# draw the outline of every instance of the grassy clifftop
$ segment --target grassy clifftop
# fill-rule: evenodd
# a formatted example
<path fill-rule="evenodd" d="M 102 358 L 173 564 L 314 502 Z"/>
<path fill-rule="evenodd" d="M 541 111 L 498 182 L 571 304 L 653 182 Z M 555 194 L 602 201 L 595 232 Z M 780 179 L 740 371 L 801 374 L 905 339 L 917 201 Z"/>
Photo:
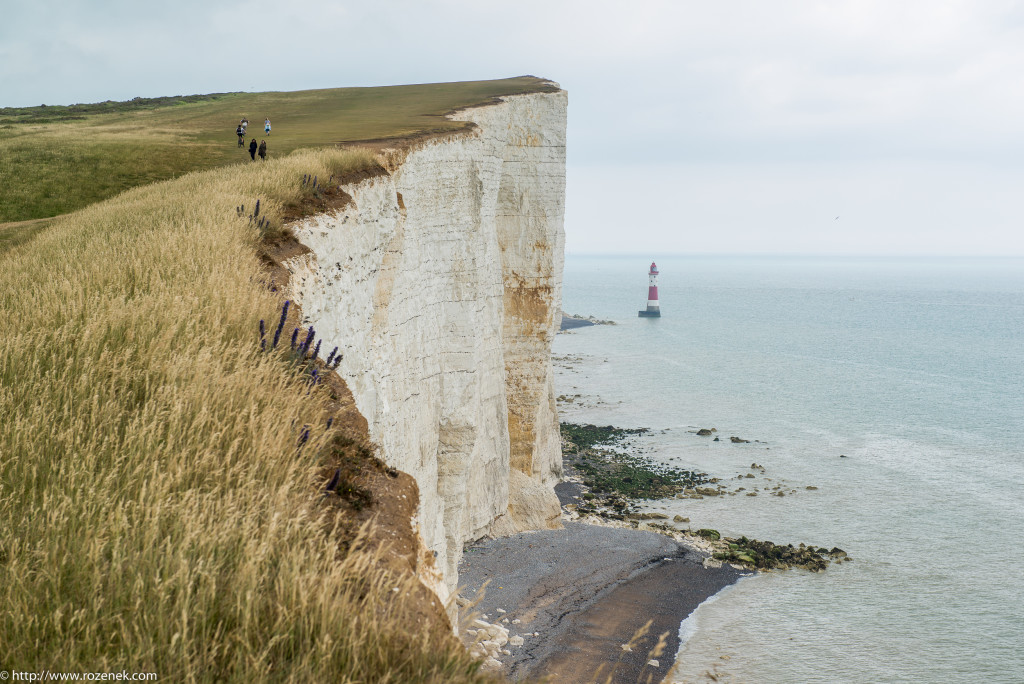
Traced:
<path fill-rule="evenodd" d="M 30 239 L 11 240 L 0 253 L 0 490 L 0 645 L 5 667 L 18 670 L 154 672 L 167 681 L 491 682 L 447 631 L 440 610 L 400 561 L 386 561 L 387 550 L 353 541 L 350 513 L 323 489 L 345 448 L 360 441 L 336 418 L 338 398 L 283 350 L 261 351 L 258 331 L 261 318 L 272 327 L 282 303 L 258 254 L 266 235 L 247 218 L 257 199 L 272 225 L 312 200 L 303 175 L 328 179 L 376 165 L 370 152 L 328 148 L 300 150 L 300 141 L 328 142 L 363 135 L 383 138 L 444 125 L 433 112 L 487 98 L 510 85 L 499 81 L 487 86 L 475 84 L 373 90 L 362 113 L 350 99 L 337 131 L 326 123 L 333 91 L 304 94 L 310 121 L 278 115 L 289 94 L 235 96 L 160 109 L 104 114 L 80 122 L 25 124 L 26 166 L 46 172 L 52 168 L 46 155 L 61 126 L 79 126 L 97 136 L 95 155 L 127 169 L 137 158 L 117 152 L 138 125 L 148 140 L 167 134 L 192 151 L 160 174 L 187 170 L 192 155 L 215 147 L 225 166 L 134 189 L 50 221 Z M 274 144 L 297 150 L 262 164 L 236 161 L 231 129 L 246 96 L 246 114 L 258 127 L 265 107 L 275 124 Z M 406 102 L 405 109 L 382 124 L 388 102 Z M 86 185 L 90 176 L 64 171 Z M 415 111 L 415 99 L 430 104 Z"/>
<path fill-rule="evenodd" d="M 384 138 L 393 138 L 460 129 L 467 124 L 448 120 L 443 115 L 450 110 L 486 101 L 499 96 L 553 89 L 540 78 L 520 77 L 500 80 L 365 88 L 342 88 L 289 92 L 233 93 L 55 107 L 0 108 L 0 224 L 49 217 L 73 211 L 136 186 L 176 177 L 187 172 L 250 161 L 247 153 L 236 147 L 235 127 L 243 116 L 249 119 L 248 139 L 263 139 L 263 118 L 270 117 L 273 128 L 268 144 L 271 158 L 280 158 L 297 149 Z"/>

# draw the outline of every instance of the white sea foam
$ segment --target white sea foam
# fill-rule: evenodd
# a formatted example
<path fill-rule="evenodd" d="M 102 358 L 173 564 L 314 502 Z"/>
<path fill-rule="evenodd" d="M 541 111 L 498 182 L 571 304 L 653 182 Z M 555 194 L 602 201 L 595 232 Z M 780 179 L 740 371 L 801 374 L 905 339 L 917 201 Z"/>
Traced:
<path fill-rule="evenodd" d="M 740 583 L 753 581 L 758 577 L 755 575 L 750 575 L 739 578 L 735 584 L 727 586 L 717 593 L 707 598 L 685 619 L 681 622 L 678 632 L 678 636 L 680 643 L 680 648 L 685 647 L 690 638 L 695 635 L 698 629 L 702 610 L 719 600 L 723 596 L 734 590 Z"/>

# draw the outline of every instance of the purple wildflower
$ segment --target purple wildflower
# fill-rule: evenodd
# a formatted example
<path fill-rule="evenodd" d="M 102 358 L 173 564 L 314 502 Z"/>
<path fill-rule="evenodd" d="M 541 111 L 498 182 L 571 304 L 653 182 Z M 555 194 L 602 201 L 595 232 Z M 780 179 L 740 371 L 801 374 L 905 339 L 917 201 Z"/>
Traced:
<path fill-rule="evenodd" d="M 340 469 L 337 469 L 329 482 L 326 486 L 326 491 L 334 490 L 337 486 L 340 479 Z"/>
<path fill-rule="evenodd" d="M 299 328 L 295 328 L 291 337 L 291 349 L 294 351 L 296 347 L 297 338 L 299 330 Z"/>
<path fill-rule="evenodd" d="M 282 308 L 282 312 L 278 327 L 277 328 L 273 340 L 272 348 L 276 348 L 287 317 L 290 301 L 285 301 L 285 302 Z"/>
<path fill-rule="evenodd" d="M 321 345 L 322 340 L 318 340 L 315 348 L 312 354 L 311 358 L 315 360 L 318 357 Z"/>
<path fill-rule="evenodd" d="M 326 425 L 326 429 L 330 429 L 332 425 L 333 421 L 333 416 L 329 418 L 328 419 Z"/>
<path fill-rule="evenodd" d="M 315 332 L 313 326 L 310 326 L 305 340 L 301 346 L 300 349 L 303 355 L 307 354 L 310 347 L 315 336 Z"/>
<path fill-rule="evenodd" d="M 259 198 L 256 202 L 254 213 L 254 217 L 258 217 L 259 216 L 260 206 L 260 202 Z"/>
<path fill-rule="evenodd" d="M 327 364 L 328 368 L 334 359 L 334 357 L 338 350 L 338 349 L 337 345 L 332 351 L 328 357 L 326 361 L 326 366 Z"/>

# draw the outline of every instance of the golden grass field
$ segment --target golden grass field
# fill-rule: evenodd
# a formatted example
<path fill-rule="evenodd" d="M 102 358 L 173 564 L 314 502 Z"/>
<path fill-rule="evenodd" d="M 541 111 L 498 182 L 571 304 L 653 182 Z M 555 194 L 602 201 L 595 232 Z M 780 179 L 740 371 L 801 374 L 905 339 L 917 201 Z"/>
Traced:
<path fill-rule="evenodd" d="M 268 289 L 257 252 L 260 235 L 234 208 L 261 200 L 262 213 L 278 221 L 284 206 L 301 201 L 303 174 L 340 175 L 375 164 L 370 153 L 326 148 L 295 150 L 262 164 L 230 162 L 221 168 L 191 172 L 173 180 L 142 185 L 58 218 L 0 247 L 0 604 L 0 668 L 24 670 L 156 672 L 163 682 L 490 682 L 453 637 L 428 637 L 432 627 L 414 622 L 403 599 L 415 580 L 384 573 L 371 552 L 341 553 L 337 521 L 321 503 L 320 456 L 331 435 L 324 427 L 327 392 L 310 387 L 284 353 L 260 353 L 257 329 L 261 317 L 273 326 L 283 298 Z M 237 107 L 226 111 L 226 143 L 231 150 Z M 308 424 L 311 439 L 299 450 L 299 432 Z M 261 104 L 283 94 L 252 96 Z M 428 111 L 450 107 L 431 100 Z"/>

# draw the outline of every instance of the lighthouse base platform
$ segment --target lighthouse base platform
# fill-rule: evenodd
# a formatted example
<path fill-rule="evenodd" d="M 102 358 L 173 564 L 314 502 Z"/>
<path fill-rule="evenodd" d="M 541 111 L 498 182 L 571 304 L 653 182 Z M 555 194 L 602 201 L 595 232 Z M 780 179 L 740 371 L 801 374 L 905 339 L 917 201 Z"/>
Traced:
<path fill-rule="evenodd" d="M 661 317 L 660 309 L 648 309 L 638 311 L 638 317 Z"/>

